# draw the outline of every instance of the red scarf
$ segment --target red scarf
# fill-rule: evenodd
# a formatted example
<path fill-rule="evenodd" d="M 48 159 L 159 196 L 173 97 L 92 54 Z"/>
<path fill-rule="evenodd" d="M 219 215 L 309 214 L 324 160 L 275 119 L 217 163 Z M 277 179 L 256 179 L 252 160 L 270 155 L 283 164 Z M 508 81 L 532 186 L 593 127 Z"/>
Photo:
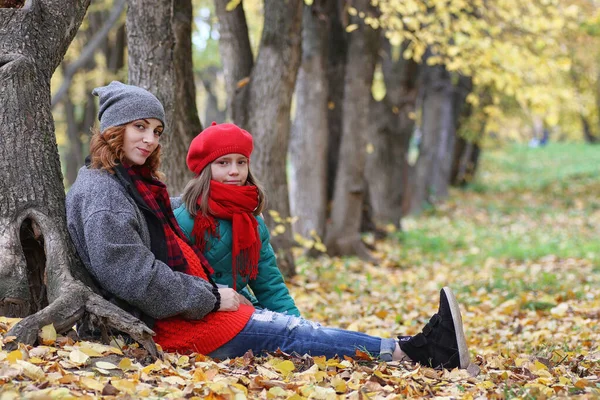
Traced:
<path fill-rule="evenodd" d="M 236 291 L 236 283 L 238 274 L 245 278 L 253 279 L 257 278 L 259 255 L 262 244 L 258 232 L 258 223 L 252 212 L 258 207 L 258 189 L 254 185 L 240 186 L 226 185 L 211 179 L 208 203 L 210 215 L 205 216 L 199 211 L 195 218 L 192 234 L 196 240 L 196 244 L 203 252 L 206 246 L 208 235 L 218 236 L 215 218 L 224 219 L 232 221 L 232 265 L 233 287 Z M 201 198 L 199 197 L 196 204 L 200 205 Z"/>
<path fill-rule="evenodd" d="M 146 166 L 129 166 L 123 162 L 123 166 L 129 175 L 139 193 L 146 204 L 150 209 L 160 220 L 163 226 L 167 248 L 167 265 L 176 271 L 188 272 L 188 265 L 186 260 L 178 243 L 178 238 L 185 238 L 173 214 L 169 196 L 165 184 L 152 177 L 150 169 Z M 195 251 L 203 267 L 207 274 L 211 274 L 213 271 L 204 256 L 200 252 Z"/>

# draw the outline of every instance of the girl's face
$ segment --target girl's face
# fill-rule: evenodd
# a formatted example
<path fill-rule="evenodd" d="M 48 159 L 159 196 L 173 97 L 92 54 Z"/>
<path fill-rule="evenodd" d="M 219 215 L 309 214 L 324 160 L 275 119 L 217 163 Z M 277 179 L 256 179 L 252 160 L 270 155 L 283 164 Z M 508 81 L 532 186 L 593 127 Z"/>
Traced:
<path fill-rule="evenodd" d="M 126 162 L 131 165 L 143 165 L 151 154 L 155 151 L 158 146 L 160 137 L 164 128 L 161 121 L 153 118 L 142 119 L 131 122 L 126 125 L 123 143 L 123 149 Z"/>
<path fill-rule="evenodd" d="M 210 164 L 212 176 L 212 179 L 221 183 L 239 186 L 245 185 L 248 176 L 249 168 L 248 158 L 240 154 L 235 153 L 231 153 L 218 158 Z"/>

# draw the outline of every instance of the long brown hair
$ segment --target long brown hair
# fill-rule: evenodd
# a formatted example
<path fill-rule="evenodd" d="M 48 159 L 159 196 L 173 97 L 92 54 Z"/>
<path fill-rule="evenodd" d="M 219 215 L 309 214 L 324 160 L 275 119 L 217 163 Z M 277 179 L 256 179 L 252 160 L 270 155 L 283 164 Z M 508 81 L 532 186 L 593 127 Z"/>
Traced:
<path fill-rule="evenodd" d="M 200 173 L 199 175 L 188 182 L 183 191 L 182 200 L 186 208 L 192 217 L 195 217 L 199 211 L 205 216 L 209 216 L 210 212 L 208 203 L 210 188 L 210 183 L 212 179 L 211 164 L 210 162 Z M 246 181 L 246 185 L 252 185 L 256 186 L 258 193 L 258 206 L 252 213 L 259 216 L 266 206 L 266 195 L 262 185 L 254 176 L 250 169 L 250 165 L 248 165 L 248 176 Z M 198 198 L 200 201 L 198 205 Z"/>
<path fill-rule="evenodd" d="M 90 168 L 99 169 L 103 169 L 112 174 L 116 165 L 123 162 L 125 158 L 125 153 L 123 150 L 124 137 L 127 124 L 107 128 L 103 133 L 97 128 L 93 128 L 90 146 L 90 155 L 91 159 Z M 164 174 L 159 171 L 161 154 L 161 145 L 159 144 L 152 154 L 146 160 L 144 165 L 150 168 L 151 174 L 160 180 L 164 180 Z"/>

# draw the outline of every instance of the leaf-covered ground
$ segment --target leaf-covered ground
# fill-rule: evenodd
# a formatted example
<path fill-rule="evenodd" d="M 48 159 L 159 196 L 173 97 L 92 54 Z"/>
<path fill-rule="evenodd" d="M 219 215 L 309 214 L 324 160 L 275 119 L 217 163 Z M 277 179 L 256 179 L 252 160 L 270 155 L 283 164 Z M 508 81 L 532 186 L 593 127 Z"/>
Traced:
<path fill-rule="evenodd" d="M 438 371 L 408 364 L 378 363 L 359 351 L 357 359 L 337 359 L 279 354 L 217 362 L 200 355 L 181 356 L 168 353 L 163 361 L 148 363 L 141 349 L 74 341 L 69 337 L 56 337 L 50 326 L 41 335 L 46 344 L 10 352 L 0 349 L 0 400 L 19 398 L 151 397 L 268 398 L 392 398 L 415 397 L 475 398 L 600 398 L 600 148 L 581 145 L 554 145 L 539 149 L 512 147 L 485 154 L 478 180 L 465 191 L 452 190 L 450 200 L 418 217 L 403 220 L 403 232 L 391 232 L 390 238 L 376 242 L 367 237 L 376 248 L 377 265 L 351 258 L 307 260 L 299 258 L 299 274 L 289 286 L 303 315 L 326 324 L 388 337 L 417 333 L 437 307 L 439 289 L 445 285 L 452 286 L 463 306 L 463 318 L 473 361 L 482 369 L 476 378 L 463 371 Z M 5 334 L 12 321 L 0 316 L 0 335 Z"/>

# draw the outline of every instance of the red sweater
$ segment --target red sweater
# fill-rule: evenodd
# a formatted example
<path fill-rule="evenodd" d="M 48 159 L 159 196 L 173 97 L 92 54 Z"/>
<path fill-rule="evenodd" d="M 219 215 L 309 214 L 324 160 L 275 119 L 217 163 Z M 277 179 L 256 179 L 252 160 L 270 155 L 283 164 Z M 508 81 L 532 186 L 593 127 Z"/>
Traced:
<path fill-rule="evenodd" d="M 208 314 L 201 320 L 186 320 L 177 316 L 156 321 L 153 329 L 156 333 L 155 340 L 166 351 L 184 353 L 195 352 L 206 355 L 220 347 L 236 336 L 245 326 L 254 312 L 254 308 L 240 303 L 239 310 L 230 312 L 212 312 Z M 178 243 L 187 261 L 189 274 L 208 280 L 197 256 L 185 241 L 176 235 Z"/>

